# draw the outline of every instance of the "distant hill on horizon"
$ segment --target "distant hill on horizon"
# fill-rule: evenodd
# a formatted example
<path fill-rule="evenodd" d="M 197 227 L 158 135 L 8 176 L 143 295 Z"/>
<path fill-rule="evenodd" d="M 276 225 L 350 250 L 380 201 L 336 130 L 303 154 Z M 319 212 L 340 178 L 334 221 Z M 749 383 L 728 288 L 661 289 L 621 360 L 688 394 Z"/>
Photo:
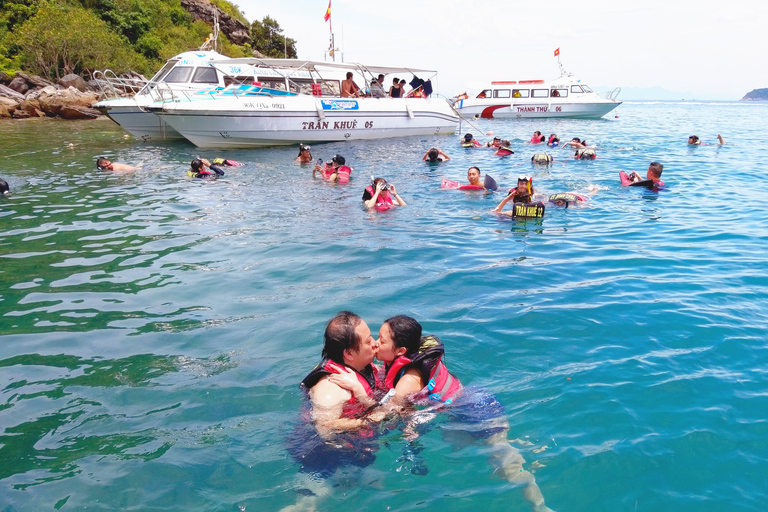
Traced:
<path fill-rule="evenodd" d="M 768 88 L 762 88 L 758 89 L 755 89 L 745 95 L 741 100 L 744 101 L 764 101 L 768 100 Z"/>

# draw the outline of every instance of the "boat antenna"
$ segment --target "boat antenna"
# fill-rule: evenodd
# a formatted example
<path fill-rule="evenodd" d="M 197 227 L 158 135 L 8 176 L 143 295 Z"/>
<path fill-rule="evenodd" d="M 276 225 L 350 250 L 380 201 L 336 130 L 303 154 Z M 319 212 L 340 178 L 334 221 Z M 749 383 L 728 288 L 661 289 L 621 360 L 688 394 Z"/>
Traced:
<path fill-rule="evenodd" d="M 554 51 L 554 55 L 557 57 L 558 61 L 558 65 L 560 69 L 561 77 L 568 76 L 570 76 L 570 72 L 569 74 L 564 68 L 560 60 L 560 48 L 558 48 Z"/>
<path fill-rule="evenodd" d="M 331 0 L 329 0 L 329 4 L 324 17 L 324 21 L 329 22 L 329 29 L 330 33 L 329 40 L 330 43 L 328 51 L 324 58 L 329 54 L 332 58 L 335 63 L 335 53 L 337 49 L 335 47 L 335 41 L 334 34 L 332 29 L 331 10 Z"/>
<path fill-rule="evenodd" d="M 214 12 L 214 17 L 213 32 L 209 34 L 204 43 L 200 46 L 199 50 L 210 50 L 212 45 L 214 51 L 217 51 L 217 42 L 219 31 L 218 12 Z"/>

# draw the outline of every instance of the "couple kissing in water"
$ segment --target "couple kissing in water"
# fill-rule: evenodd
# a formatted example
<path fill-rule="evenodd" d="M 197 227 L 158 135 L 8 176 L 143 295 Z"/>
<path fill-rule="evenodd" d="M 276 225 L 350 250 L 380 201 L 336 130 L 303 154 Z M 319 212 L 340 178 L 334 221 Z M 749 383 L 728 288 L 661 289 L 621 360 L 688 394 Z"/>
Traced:
<path fill-rule="evenodd" d="M 342 311 L 329 321 L 325 330 L 321 362 L 301 381 L 309 399 L 309 419 L 289 443 L 289 450 L 302 465 L 302 471 L 329 478 L 339 468 L 346 465 L 367 466 L 375 459 L 375 441 L 379 423 L 391 418 L 399 417 L 406 421 L 405 438 L 411 443 L 418 435 L 411 421 L 418 406 L 427 403 L 435 413 L 442 414 L 462 425 L 474 439 L 482 440 L 488 447 L 489 459 L 498 474 L 509 482 L 523 487 L 523 495 L 535 511 L 550 511 L 532 474 L 523 468 L 525 460 L 506 438 L 509 426 L 503 406 L 493 396 L 482 390 L 465 389 L 443 362 L 444 346 L 436 336 L 423 336 L 421 324 L 410 316 L 398 315 L 388 319 L 382 324 L 376 340 L 365 320 L 352 312 Z M 302 497 L 302 507 L 314 508 L 314 503 L 324 492 Z M 373 364 L 375 358 L 385 364 L 380 368 Z M 413 473 L 426 474 L 426 468 L 421 468 Z"/>

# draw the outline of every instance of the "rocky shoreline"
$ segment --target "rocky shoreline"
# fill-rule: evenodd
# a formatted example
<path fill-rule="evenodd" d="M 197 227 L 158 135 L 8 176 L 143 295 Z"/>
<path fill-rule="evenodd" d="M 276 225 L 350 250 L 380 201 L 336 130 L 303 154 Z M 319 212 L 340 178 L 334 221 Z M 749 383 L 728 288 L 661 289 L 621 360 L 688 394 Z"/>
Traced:
<path fill-rule="evenodd" d="M 101 112 L 93 108 L 94 104 L 105 98 L 105 93 L 98 80 L 85 81 L 80 76 L 73 74 L 65 76 L 55 83 L 39 76 L 19 72 L 12 78 L 0 72 L 0 118 L 26 119 L 32 117 L 53 117 L 65 119 L 92 119 L 102 116 Z M 128 78 L 138 78 L 137 74 Z"/>

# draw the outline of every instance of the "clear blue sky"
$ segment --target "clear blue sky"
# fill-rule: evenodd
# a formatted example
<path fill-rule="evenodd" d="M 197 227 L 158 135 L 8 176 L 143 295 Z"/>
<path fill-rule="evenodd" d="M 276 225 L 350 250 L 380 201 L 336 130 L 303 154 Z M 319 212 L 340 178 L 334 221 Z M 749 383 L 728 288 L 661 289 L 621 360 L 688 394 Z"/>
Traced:
<path fill-rule="evenodd" d="M 332 20 L 337 46 L 343 49 L 344 60 L 379 65 L 405 65 L 438 70 L 438 90 L 447 97 L 486 80 L 552 79 L 558 76 L 557 60 L 552 54 L 559 46 L 564 67 L 594 87 L 658 87 L 693 94 L 700 99 L 739 99 L 754 88 L 768 87 L 768 39 L 765 35 L 768 5 L 761 2 L 700 0 L 693 2 L 646 0 L 641 2 L 536 0 L 526 2 L 433 0 L 406 2 L 332 0 Z M 286 35 L 297 40 L 299 58 L 321 60 L 329 45 L 329 24 L 323 21 L 328 0 L 287 0 L 280 2 L 244 1 L 238 4 L 250 22 L 268 15 L 277 20 Z"/>

